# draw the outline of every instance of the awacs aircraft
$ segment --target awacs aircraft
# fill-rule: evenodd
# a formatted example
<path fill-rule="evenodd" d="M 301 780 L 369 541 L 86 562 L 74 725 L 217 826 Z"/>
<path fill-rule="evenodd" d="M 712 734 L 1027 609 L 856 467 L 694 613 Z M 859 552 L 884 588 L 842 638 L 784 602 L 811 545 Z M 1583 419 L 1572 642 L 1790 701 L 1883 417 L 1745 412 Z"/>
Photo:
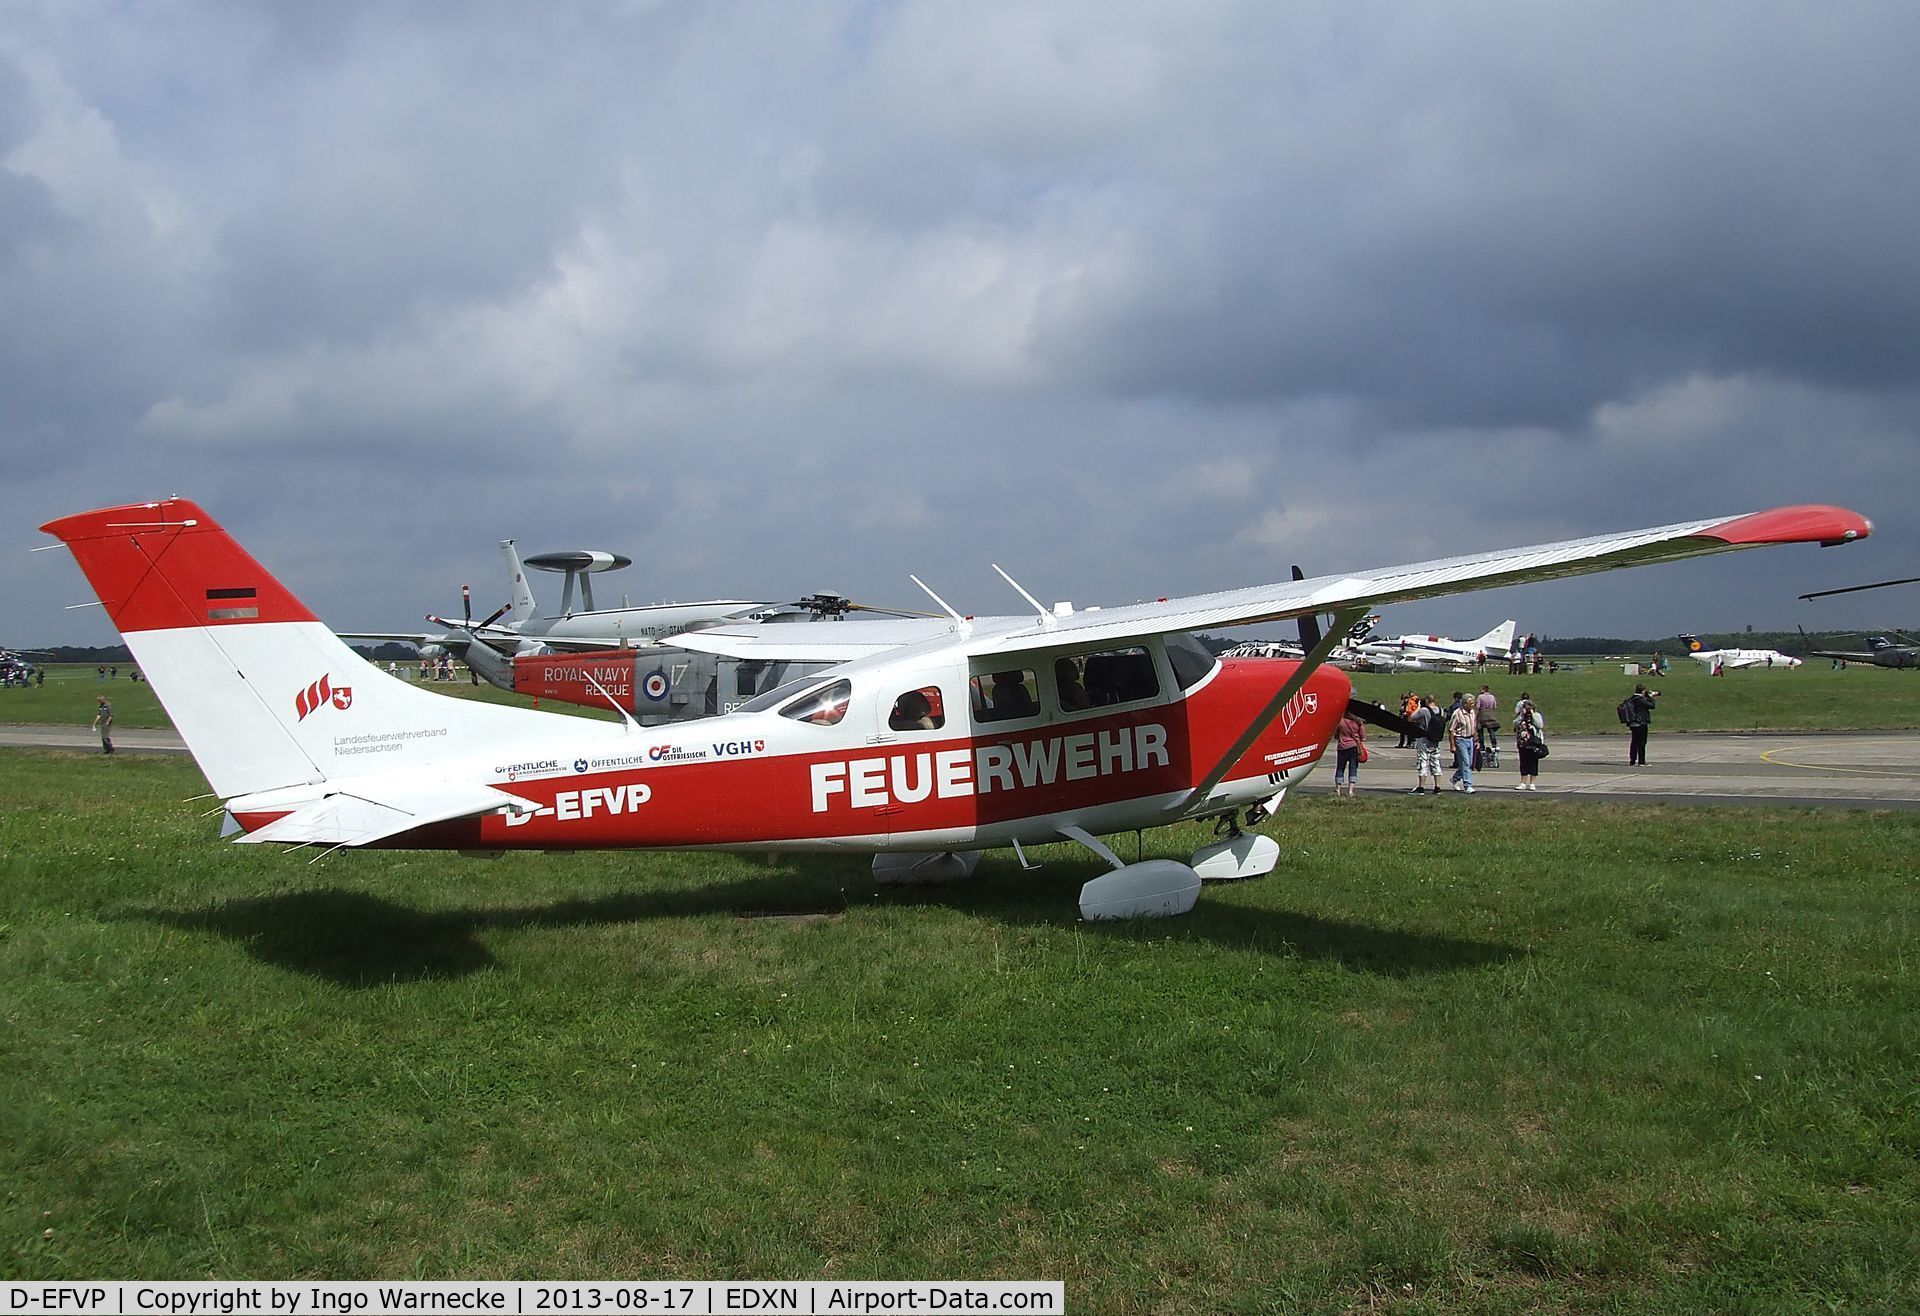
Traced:
<path fill-rule="evenodd" d="M 1504 660 L 1513 646 L 1517 624 L 1510 618 L 1477 639 L 1458 641 L 1443 636 L 1427 635 L 1406 635 L 1385 639 L 1365 639 L 1355 647 L 1354 665 L 1375 671 L 1430 670 L 1464 671 L 1490 659 Z"/>
<path fill-rule="evenodd" d="M 1840 507 L 1800 506 L 1343 575 L 1077 613 L 955 623 L 945 635 L 850 663 L 757 698 L 740 711 L 693 726 L 654 730 L 445 698 L 384 674 L 358 657 L 195 504 L 178 499 L 78 513 L 42 527 L 68 545 L 227 811 L 226 832 L 248 842 L 466 850 L 652 848 L 843 851 L 873 854 L 881 878 L 928 879 L 969 874 L 983 849 L 1072 839 L 1112 867 L 1080 889 L 1082 917 L 1166 916 L 1191 910 L 1204 877 L 1254 877 L 1276 866 L 1278 843 L 1238 828 L 1242 812 L 1255 821 L 1321 756 L 1350 697 L 1350 678 L 1323 661 L 1340 634 L 1371 606 L 1779 543 L 1844 543 L 1870 534 L 1867 520 Z M 1220 663 L 1185 632 L 1323 614 L 1337 619 L 1302 659 Z M 1124 863 L 1096 835 L 1207 818 L 1230 829 L 1191 860 Z"/>
<path fill-rule="evenodd" d="M 500 670 L 497 659 L 557 652 L 607 650 L 650 643 L 662 637 L 717 621 L 749 615 L 778 604 L 745 600 L 719 600 L 599 609 L 595 608 L 592 583 L 595 574 L 626 568 L 633 560 L 623 555 L 591 549 L 535 555 L 522 561 L 511 538 L 498 545 L 511 574 L 512 600 L 478 623 L 473 620 L 470 588 L 462 585 L 463 619 L 456 620 L 428 614 L 426 620 L 441 628 L 436 632 L 340 632 L 343 639 L 405 642 L 417 645 L 426 657 L 448 654 L 467 660 L 478 645 L 490 650 L 474 667 L 484 675 Z M 560 612 L 541 614 L 527 579 L 527 569 L 565 574 Z M 575 609 L 576 592 L 581 606 Z"/>
<path fill-rule="evenodd" d="M 1683 634 L 1679 637 L 1687 647 L 1689 657 L 1710 669 L 1731 670 L 1758 668 L 1794 668 L 1801 665 L 1802 659 L 1777 650 L 1725 648 L 1709 649 L 1693 634 Z"/>

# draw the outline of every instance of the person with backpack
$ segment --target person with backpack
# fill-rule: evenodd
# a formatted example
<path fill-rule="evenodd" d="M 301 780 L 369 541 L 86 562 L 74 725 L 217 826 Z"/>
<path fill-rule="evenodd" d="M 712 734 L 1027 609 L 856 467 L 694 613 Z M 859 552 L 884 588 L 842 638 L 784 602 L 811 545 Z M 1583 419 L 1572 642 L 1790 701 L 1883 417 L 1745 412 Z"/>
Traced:
<path fill-rule="evenodd" d="M 1629 766 L 1646 766 L 1646 747 L 1656 700 L 1660 692 L 1650 690 L 1643 684 L 1636 684 L 1635 692 L 1618 706 L 1617 714 L 1628 727 L 1630 737 Z"/>
<path fill-rule="evenodd" d="M 1416 751 L 1416 786 L 1411 793 L 1425 794 L 1429 782 L 1433 796 L 1440 794 L 1438 783 L 1438 767 L 1441 745 L 1446 735 L 1447 719 L 1432 695 L 1428 695 L 1421 700 L 1419 709 L 1411 718 L 1416 734 L 1414 744 Z"/>

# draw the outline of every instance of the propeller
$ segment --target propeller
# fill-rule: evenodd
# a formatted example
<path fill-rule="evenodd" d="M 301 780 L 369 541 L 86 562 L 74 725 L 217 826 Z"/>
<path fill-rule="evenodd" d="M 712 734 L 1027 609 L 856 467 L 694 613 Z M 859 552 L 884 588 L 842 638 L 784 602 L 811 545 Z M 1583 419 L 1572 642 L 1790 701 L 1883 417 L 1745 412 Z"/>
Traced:
<path fill-rule="evenodd" d="M 1414 738 L 1420 734 L 1410 721 L 1399 714 L 1383 706 L 1356 698 L 1350 698 L 1347 708 L 1349 714 L 1361 720 L 1391 731 L 1398 735 Z"/>
<path fill-rule="evenodd" d="M 474 623 L 472 616 L 471 589 L 468 585 L 462 584 L 461 591 L 464 617 L 458 622 L 431 614 L 426 614 L 426 620 L 451 629 L 463 630 L 473 634 L 492 628 L 495 622 L 510 610 L 512 603 L 504 604 L 480 622 Z"/>

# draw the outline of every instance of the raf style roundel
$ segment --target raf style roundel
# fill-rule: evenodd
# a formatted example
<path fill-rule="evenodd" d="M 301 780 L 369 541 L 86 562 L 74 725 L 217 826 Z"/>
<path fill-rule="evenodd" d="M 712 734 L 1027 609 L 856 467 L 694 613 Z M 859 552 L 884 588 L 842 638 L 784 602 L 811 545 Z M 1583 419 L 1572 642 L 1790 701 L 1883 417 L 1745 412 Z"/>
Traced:
<path fill-rule="evenodd" d="M 657 703 L 663 701 L 670 691 L 670 681 L 663 670 L 657 668 L 647 673 L 642 683 L 642 692 L 649 701 Z"/>

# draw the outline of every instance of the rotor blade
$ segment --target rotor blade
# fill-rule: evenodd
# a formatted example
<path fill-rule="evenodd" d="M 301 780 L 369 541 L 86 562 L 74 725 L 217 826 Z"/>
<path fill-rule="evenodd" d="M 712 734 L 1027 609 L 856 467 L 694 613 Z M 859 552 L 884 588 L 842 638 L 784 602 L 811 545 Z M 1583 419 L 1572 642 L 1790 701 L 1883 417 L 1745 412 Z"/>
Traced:
<path fill-rule="evenodd" d="M 936 618 L 942 615 L 928 612 L 854 603 L 849 603 L 848 611 L 868 612 L 886 616 L 913 618 Z"/>
<path fill-rule="evenodd" d="M 1310 652 L 1319 644 L 1321 634 L 1317 615 L 1303 615 L 1297 619 L 1300 642 L 1303 652 Z M 1297 563 L 1291 567 L 1293 581 L 1300 581 L 1306 578 L 1302 569 Z"/>
<path fill-rule="evenodd" d="M 1810 600 L 1822 597 L 1920 582 L 1920 577 L 1913 577 L 1813 592 L 1798 597 L 1803 600 Z"/>
<path fill-rule="evenodd" d="M 1355 697 L 1350 699 L 1347 710 L 1349 714 L 1361 720 L 1410 738 L 1417 738 L 1420 734 L 1409 720 L 1385 707 Z"/>
<path fill-rule="evenodd" d="M 464 620 L 470 626 L 472 622 L 471 592 L 469 587 L 463 583 L 461 587 Z"/>
<path fill-rule="evenodd" d="M 822 617 L 838 617 L 850 612 L 868 612 L 886 616 L 907 617 L 936 617 L 938 614 L 858 603 L 831 591 L 821 591 L 783 605 L 787 609 L 809 612 Z"/>
<path fill-rule="evenodd" d="M 478 624 L 479 629 L 491 627 L 498 619 L 510 610 L 513 604 L 509 603 L 503 605 Z"/>

